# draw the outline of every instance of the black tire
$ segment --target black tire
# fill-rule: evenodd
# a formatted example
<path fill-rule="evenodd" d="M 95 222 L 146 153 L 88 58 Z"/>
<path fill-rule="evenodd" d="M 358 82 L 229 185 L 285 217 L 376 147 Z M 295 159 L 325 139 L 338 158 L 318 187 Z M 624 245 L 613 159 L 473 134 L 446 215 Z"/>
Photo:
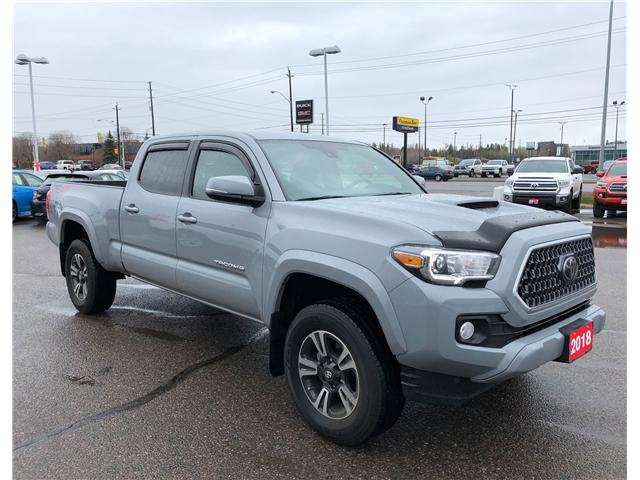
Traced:
<path fill-rule="evenodd" d="M 577 199 L 572 199 L 572 210 L 575 212 L 579 213 L 581 205 L 582 188 L 580 188 L 579 195 L 575 198 Z"/>
<path fill-rule="evenodd" d="M 13 224 L 16 220 L 18 216 L 17 206 L 14 200 L 12 203 L 12 222 Z"/>
<path fill-rule="evenodd" d="M 594 199 L 593 208 L 593 214 L 594 218 L 603 218 L 605 213 L 605 209 L 595 200 Z"/>
<path fill-rule="evenodd" d="M 469 176 L 470 178 L 474 178 L 475 176 L 475 172 L 472 168 L 469 172 Z"/>
<path fill-rule="evenodd" d="M 591 169 L 590 172 L 590 173 L 594 174 L 597 173 L 597 169 L 595 167 Z"/>
<path fill-rule="evenodd" d="M 572 213 L 572 209 L 573 201 L 572 202 L 573 194 L 573 190 L 571 190 L 567 200 L 566 199 L 566 203 L 560 206 L 560 210 L 566 213 L 570 214 Z"/>
<path fill-rule="evenodd" d="M 434 180 L 438 182 L 442 180 L 442 176 L 438 174 L 436 174 L 434 178 Z"/>
<path fill-rule="evenodd" d="M 501 178 L 502 174 L 501 170 L 498 174 L 494 174 L 494 176 L 493 174 L 494 178 Z"/>
<path fill-rule="evenodd" d="M 342 445 L 355 446 L 387 430 L 399 417 L 404 404 L 401 388 L 398 364 L 386 345 L 385 340 L 370 326 L 377 321 L 366 305 L 361 304 L 358 300 L 349 298 L 335 298 L 305 307 L 296 316 L 288 330 L 285 342 L 285 370 L 291 395 L 301 415 L 309 425 L 321 435 L 334 442 Z M 311 401 L 315 389 L 324 388 L 326 377 L 319 373 L 326 371 L 317 367 L 318 375 L 312 374 L 304 377 L 308 382 L 305 387 L 300 373 L 300 359 L 312 333 L 325 332 L 326 339 L 337 338 L 349 352 L 357 373 L 356 402 L 345 418 L 333 418 L 327 413 L 321 413 Z M 328 408 L 331 401 L 339 409 L 344 402 L 340 403 L 339 393 L 335 391 L 321 398 L 322 390 L 315 395 L 316 402 L 321 399 Z M 330 360 L 334 355 L 327 355 Z M 332 344 L 327 340 L 326 345 Z"/>
<path fill-rule="evenodd" d="M 483 173 L 481 173 L 481 177 L 484 178 L 488 177 L 487 176 L 487 174 Z"/>
<path fill-rule="evenodd" d="M 111 306 L 115 297 L 116 289 L 116 278 L 114 274 L 105 270 L 96 260 L 87 239 L 78 239 L 73 241 L 67 250 L 65 261 L 65 273 L 67 288 L 71 301 L 79 312 L 86 314 L 94 314 L 103 312 Z M 72 261 L 76 272 L 80 272 L 80 277 L 72 271 Z M 85 285 L 76 291 L 78 283 Z M 85 268 L 77 268 L 82 264 Z M 83 261 L 79 263 L 78 257 Z"/>

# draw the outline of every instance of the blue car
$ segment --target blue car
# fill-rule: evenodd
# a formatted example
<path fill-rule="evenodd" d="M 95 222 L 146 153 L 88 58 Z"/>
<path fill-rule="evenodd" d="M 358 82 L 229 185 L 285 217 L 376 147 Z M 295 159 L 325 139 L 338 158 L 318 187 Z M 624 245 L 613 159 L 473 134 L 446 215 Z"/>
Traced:
<path fill-rule="evenodd" d="M 33 198 L 34 192 L 44 180 L 31 172 L 20 170 L 13 170 L 12 175 L 12 188 L 13 198 L 12 202 L 13 212 L 13 222 L 19 217 L 31 215 L 31 202 Z"/>

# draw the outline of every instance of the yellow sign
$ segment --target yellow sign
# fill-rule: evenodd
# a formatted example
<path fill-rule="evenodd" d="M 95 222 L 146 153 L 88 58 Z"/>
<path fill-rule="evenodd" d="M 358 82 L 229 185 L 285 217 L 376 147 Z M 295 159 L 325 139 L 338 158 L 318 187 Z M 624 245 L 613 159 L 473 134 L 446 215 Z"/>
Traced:
<path fill-rule="evenodd" d="M 97 143 L 102 144 L 103 137 L 101 132 L 97 132 Z"/>
<path fill-rule="evenodd" d="M 418 127 L 419 125 L 419 119 L 406 117 L 397 116 L 399 117 L 395 117 L 398 125 L 410 127 Z"/>

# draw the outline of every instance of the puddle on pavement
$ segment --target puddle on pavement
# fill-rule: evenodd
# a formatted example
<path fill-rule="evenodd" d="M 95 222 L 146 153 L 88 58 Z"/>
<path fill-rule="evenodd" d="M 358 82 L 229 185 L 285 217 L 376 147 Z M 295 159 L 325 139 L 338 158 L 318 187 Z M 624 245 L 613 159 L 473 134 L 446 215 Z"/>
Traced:
<path fill-rule="evenodd" d="M 592 238 L 594 247 L 599 248 L 627 248 L 627 228 L 619 228 L 607 226 L 599 226 L 594 223 L 592 226 Z"/>

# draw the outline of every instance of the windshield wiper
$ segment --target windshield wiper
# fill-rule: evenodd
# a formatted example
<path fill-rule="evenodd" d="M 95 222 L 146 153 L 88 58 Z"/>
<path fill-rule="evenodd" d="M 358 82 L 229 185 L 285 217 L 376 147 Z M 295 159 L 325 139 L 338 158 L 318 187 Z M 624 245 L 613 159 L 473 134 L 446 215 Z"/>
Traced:
<path fill-rule="evenodd" d="M 334 195 L 325 195 L 321 196 L 318 196 L 301 198 L 296 200 L 297 201 L 309 201 L 325 199 L 346 198 L 346 196 Z"/>

